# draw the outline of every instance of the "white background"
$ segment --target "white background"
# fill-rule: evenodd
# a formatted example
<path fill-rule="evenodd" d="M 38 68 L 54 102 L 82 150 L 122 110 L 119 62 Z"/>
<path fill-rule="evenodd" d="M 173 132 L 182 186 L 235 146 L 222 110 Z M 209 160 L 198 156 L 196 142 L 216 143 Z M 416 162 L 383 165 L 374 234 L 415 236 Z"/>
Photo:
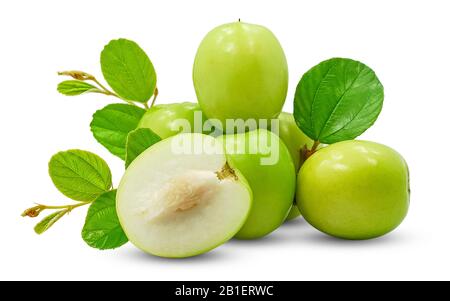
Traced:
<path fill-rule="evenodd" d="M 450 175 L 449 144 L 450 80 L 450 8 L 447 1 L 230 1 L 82 1 L 15 1 L 0 1 L 1 169 L 0 227 L 2 235 L 0 251 L 0 279 L 21 280 L 29 279 L 92 280 L 124 279 L 157 280 L 344 280 L 450 279 Z M 111 166 L 116 185 L 123 171 L 122 162 L 96 143 L 89 130 L 92 112 L 115 100 L 99 94 L 70 98 L 57 94 L 57 70 L 80 69 L 100 76 L 99 53 L 110 39 L 123 37 L 135 40 L 149 55 L 157 70 L 160 95 L 158 102 L 196 101 L 191 75 L 196 48 L 207 31 L 220 24 L 235 21 L 239 18 L 245 22 L 264 24 L 277 35 L 287 55 L 290 71 L 290 84 L 285 110 L 291 111 L 294 90 L 301 75 L 309 68 L 325 59 L 336 56 L 349 57 L 363 61 L 375 70 L 385 87 L 385 104 L 378 121 L 361 138 L 384 143 L 398 150 L 408 161 L 411 173 L 411 204 L 408 216 L 400 227 L 387 236 L 369 241 L 346 241 L 330 238 L 313 229 L 302 220 L 285 225 L 266 238 L 254 241 L 232 241 L 205 255 L 190 259 L 176 260 L 163 259 L 144 254 L 129 244 L 114 251 L 99 251 L 86 246 L 80 235 L 86 208 L 76 209 L 42 236 L 36 235 L 32 229 L 37 220 L 20 217 L 21 211 L 35 202 L 58 204 L 69 201 L 56 190 L 47 174 L 47 162 L 53 153 L 72 148 L 91 150 L 106 159 Z"/>

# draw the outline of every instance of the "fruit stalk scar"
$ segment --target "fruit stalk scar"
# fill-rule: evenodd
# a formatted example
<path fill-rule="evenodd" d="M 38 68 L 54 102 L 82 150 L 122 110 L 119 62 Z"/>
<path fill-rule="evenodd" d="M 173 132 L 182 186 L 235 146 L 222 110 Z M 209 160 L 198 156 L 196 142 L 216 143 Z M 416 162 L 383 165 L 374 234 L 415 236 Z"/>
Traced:
<path fill-rule="evenodd" d="M 216 172 L 217 178 L 220 180 L 222 180 L 230 178 L 237 181 L 238 179 L 238 177 L 233 169 L 229 166 L 228 162 L 226 162 L 224 166 L 220 169 L 222 170 Z"/>

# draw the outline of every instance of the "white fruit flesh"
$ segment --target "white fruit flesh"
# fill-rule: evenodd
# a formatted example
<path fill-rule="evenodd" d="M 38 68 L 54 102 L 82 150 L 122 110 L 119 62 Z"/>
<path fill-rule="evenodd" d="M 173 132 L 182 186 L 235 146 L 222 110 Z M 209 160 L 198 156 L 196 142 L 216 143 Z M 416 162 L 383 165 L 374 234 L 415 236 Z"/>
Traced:
<path fill-rule="evenodd" d="M 146 252 L 163 257 L 186 257 L 201 254 L 221 244 L 234 236 L 245 222 L 251 206 L 251 192 L 245 180 L 238 172 L 229 168 L 224 154 L 220 152 L 222 146 L 212 137 L 199 134 L 182 134 L 162 141 L 152 146 L 135 159 L 126 171 L 120 183 L 117 194 L 117 212 L 122 226 L 130 241 Z M 197 153 L 175 154 L 173 146 L 183 140 L 191 140 L 197 149 Z M 203 151 L 198 152 L 198 145 L 203 146 Z"/>

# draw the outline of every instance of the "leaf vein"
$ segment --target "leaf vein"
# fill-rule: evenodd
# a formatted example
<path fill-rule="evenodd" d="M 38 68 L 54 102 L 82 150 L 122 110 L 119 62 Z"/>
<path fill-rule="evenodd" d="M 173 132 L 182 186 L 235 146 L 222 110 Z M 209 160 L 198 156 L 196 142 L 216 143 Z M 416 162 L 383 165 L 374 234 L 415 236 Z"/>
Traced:
<path fill-rule="evenodd" d="M 363 69 L 362 69 L 358 71 L 358 75 L 354 78 L 350 86 L 351 87 L 346 88 L 345 90 L 339 98 L 335 105 L 334 106 L 332 111 L 327 118 L 327 119 L 323 125 L 322 126 L 318 136 L 320 141 L 320 139 L 322 139 L 321 135 L 324 129 L 327 125 L 331 118 L 334 114 L 339 106 L 341 102 L 344 98 L 346 94 L 353 86 L 356 81 L 359 77 Z"/>

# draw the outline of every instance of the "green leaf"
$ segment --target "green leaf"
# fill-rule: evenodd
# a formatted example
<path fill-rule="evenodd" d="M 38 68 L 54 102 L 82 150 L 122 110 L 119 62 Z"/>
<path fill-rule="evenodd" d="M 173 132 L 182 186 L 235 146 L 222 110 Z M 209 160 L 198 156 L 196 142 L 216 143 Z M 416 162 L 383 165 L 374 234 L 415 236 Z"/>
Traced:
<path fill-rule="evenodd" d="M 339 58 L 333 58 L 316 65 L 304 74 L 299 83 L 296 90 L 294 104 L 294 116 L 297 124 L 304 133 L 314 140 L 329 144 L 344 140 L 354 139 L 370 127 L 375 121 L 381 111 L 384 97 L 383 87 L 373 70 L 360 62 L 349 59 Z"/>
<path fill-rule="evenodd" d="M 116 210 L 116 190 L 112 190 L 101 195 L 91 204 L 87 214 L 84 226 L 82 230 L 82 236 L 84 241 L 90 246 L 99 249 L 111 249 L 119 247 L 127 242 L 128 240 L 119 222 Z"/>
<path fill-rule="evenodd" d="M 125 160 L 126 150 L 126 142 L 128 133 L 135 129 L 145 112 L 145 110 L 136 106 L 125 104 L 111 104 L 95 112 L 93 119 L 90 125 L 93 134 L 97 141 L 110 151 L 113 154 Z"/>
<path fill-rule="evenodd" d="M 48 230 L 51 226 L 55 223 L 69 211 L 66 210 L 61 210 L 53 213 L 47 216 L 43 219 L 34 227 L 34 231 L 38 234 L 41 234 Z"/>
<path fill-rule="evenodd" d="M 144 103 L 147 102 L 154 93 L 156 86 L 156 74 L 153 66 L 150 60 L 146 54 L 135 42 L 125 39 L 111 40 L 104 48 L 101 54 L 101 65 L 103 76 L 112 89 L 120 96 L 125 99 Z"/>
<path fill-rule="evenodd" d="M 156 134 L 148 128 L 139 128 L 129 133 L 128 135 L 126 147 L 126 158 L 125 163 L 126 169 L 132 161 L 140 154 L 148 148 L 162 139 Z"/>
<path fill-rule="evenodd" d="M 58 84 L 57 89 L 60 93 L 69 96 L 73 96 L 82 94 L 88 92 L 99 92 L 98 88 L 93 85 L 90 84 L 82 81 L 76 80 L 67 80 Z"/>
<path fill-rule="evenodd" d="M 112 184 L 111 176 L 111 172 L 106 162 L 101 158 L 95 154 L 87 151 L 79 150 L 69 150 L 55 154 L 51 159 L 49 163 L 49 173 L 52 180 L 57 189 L 66 196 L 74 200 L 81 201 L 91 201 L 95 199 L 104 192 L 109 190 Z"/>

